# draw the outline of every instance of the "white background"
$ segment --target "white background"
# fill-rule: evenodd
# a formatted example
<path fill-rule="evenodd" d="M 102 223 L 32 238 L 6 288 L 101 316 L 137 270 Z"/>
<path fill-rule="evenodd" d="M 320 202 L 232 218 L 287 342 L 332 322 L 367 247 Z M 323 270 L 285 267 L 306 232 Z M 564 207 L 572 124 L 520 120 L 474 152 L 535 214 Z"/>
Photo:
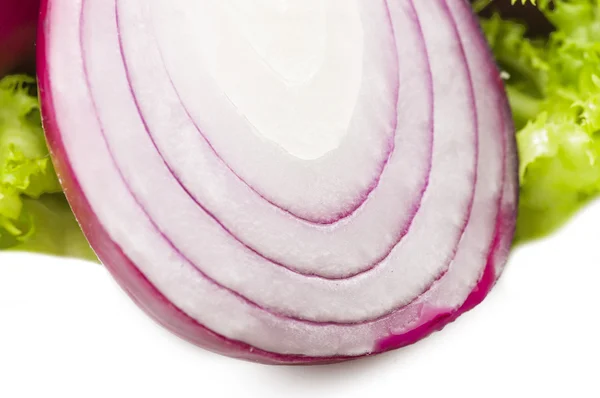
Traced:
<path fill-rule="evenodd" d="M 153 323 L 120 290 L 101 266 L 82 262 L 20 254 L 0 253 L 0 398 L 185 397 L 287 397 L 421 397 L 447 396 L 468 397 L 600 397 L 600 320 L 600 202 L 579 214 L 571 224 L 549 239 L 519 248 L 514 252 L 504 277 L 484 303 L 441 332 L 411 347 L 374 358 L 326 367 L 270 367 L 237 361 L 206 352 L 181 341 Z"/>

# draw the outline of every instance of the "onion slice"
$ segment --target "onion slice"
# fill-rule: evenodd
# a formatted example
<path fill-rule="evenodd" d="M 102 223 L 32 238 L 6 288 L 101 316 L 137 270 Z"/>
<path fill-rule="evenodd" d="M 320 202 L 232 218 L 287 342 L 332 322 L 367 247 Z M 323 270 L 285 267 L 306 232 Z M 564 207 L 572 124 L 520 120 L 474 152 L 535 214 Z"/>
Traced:
<path fill-rule="evenodd" d="M 499 75 L 469 7 L 463 0 L 356 0 L 258 1 L 251 7 L 241 0 L 47 0 L 44 4 L 38 70 L 45 128 L 51 151 L 68 198 L 88 238 L 99 257 L 134 300 L 160 323 L 191 342 L 230 356 L 267 363 L 325 363 L 374 354 L 410 344 L 440 328 L 482 300 L 501 273 L 511 243 L 516 211 L 516 158 L 510 114 Z"/>

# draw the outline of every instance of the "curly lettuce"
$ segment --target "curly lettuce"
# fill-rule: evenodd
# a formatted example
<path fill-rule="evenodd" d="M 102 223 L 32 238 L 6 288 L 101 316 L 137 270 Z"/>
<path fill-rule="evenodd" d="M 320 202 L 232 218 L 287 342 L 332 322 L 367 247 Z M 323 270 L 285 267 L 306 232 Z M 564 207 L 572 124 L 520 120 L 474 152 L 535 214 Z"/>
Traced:
<path fill-rule="evenodd" d="M 42 129 L 39 105 L 35 91 L 36 83 L 33 78 L 18 75 L 3 78 L 0 82 L 0 249 L 9 249 L 24 250 L 64 256 L 95 259 L 94 255 L 82 233 L 68 205 L 51 162 Z"/>
<path fill-rule="evenodd" d="M 517 239 L 524 240 L 546 235 L 560 226 L 579 208 L 600 192 L 600 0 L 537 0 L 537 6 L 554 27 L 554 31 L 544 38 L 527 37 L 528 26 L 524 23 L 506 20 L 497 15 L 482 20 L 482 26 L 497 60 L 507 77 L 505 82 L 517 128 L 517 140 L 520 158 L 520 208 L 517 230 Z M 529 0 L 517 0 L 524 4 Z"/>

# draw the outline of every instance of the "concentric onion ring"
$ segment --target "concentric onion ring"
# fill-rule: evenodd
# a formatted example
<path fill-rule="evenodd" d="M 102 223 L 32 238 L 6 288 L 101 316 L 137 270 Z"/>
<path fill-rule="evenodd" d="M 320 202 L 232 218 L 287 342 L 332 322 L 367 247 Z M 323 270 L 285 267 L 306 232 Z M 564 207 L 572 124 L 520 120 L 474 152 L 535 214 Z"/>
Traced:
<path fill-rule="evenodd" d="M 43 8 L 46 23 L 41 34 L 39 78 L 47 138 L 67 195 L 87 236 L 100 258 L 136 301 L 162 324 L 194 343 L 231 356 L 270 363 L 305 363 L 328 362 L 377 353 L 409 344 L 439 328 L 482 300 L 502 270 L 512 237 L 516 202 L 516 159 L 509 112 L 499 76 L 469 6 L 461 0 L 370 0 L 307 2 L 301 16 L 322 22 L 327 39 L 315 42 L 315 63 L 308 57 L 307 77 L 298 79 L 298 71 L 275 72 L 286 60 L 277 59 L 269 65 L 258 44 L 254 46 L 243 29 L 227 34 L 209 22 L 224 12 L 221 5 L 207 0 L 48 0 Z M 345 125 L 345 134 L 325 138 L 329 146 L 313 157 L 294 129 L 304 113 L 314 112 L 315 132 Z M 205 51 L 213 46 L 210 29 L 227 39 L 246 64 L 215 63 L 223 50 Z M 351 103 L 345 119 L 330 121 L 320 108 L 330 106 L 336 115 L 346 115 L 340 104 L 325 102 L 313 107 L 314 92 Z M 344 18 L 359 24 L 361 45 L 351 48 L 345 35 L 353 31 L 336 22 Z M 294 131 L 291 137 L 263 132 L 275 125 Z M 270 108 L 278 107 L 285 115 L 264 119 Z M 251 82 L 265 78 L 264 92 L 257 92 Z M 336 97 L 330 83 L 348 95 Z M 273 8 L 273 1 L 263 0 L 262 5 Z"/>

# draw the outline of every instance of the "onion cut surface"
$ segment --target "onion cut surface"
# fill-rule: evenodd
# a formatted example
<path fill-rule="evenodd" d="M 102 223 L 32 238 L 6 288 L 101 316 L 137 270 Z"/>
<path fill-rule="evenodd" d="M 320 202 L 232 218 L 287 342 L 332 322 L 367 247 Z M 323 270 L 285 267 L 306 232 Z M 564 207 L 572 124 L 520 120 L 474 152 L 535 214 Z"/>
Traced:
<path fill-rule="evenodd" d="M 410 344 L 440 328 L 482 300 L 501 273 L 512 240 L 517 196 L 516 156 L 510 115 L 499 75 L 467 2 L 460 0 L 353 0 L 261 1 L 155 0 L 47 0 L 43 6 L 38 73 L 46 134 L 65 192 L 85 233 L 99 257 L 138 304 L 162 324 L 191 342 L 230 356 L 267 363 L 323 363 L 374 354 Z"/>

